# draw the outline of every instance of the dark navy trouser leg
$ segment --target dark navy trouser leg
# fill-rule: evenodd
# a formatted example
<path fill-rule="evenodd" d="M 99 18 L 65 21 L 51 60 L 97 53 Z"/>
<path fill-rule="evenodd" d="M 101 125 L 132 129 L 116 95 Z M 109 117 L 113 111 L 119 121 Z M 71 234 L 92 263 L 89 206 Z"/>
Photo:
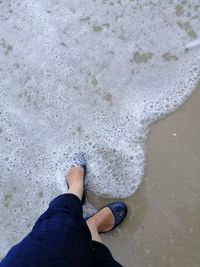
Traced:
<path fill-rule="evenodd" d="M 90 264 L 91 242 L 91 235 L 82 214 L 82 206 L 78 197 L 72 194 L 64 194 L 52 200 L 47 211 L 42 214 L 37 221 L 30 234 L 23 239 L 20 243 L 12 248 L 0 264 L 0 267 L 76 267 L 81 267 L 79 266 L 88 267 Z"/>
<path fill-rule="evenodd" d="M 92 249 L 91 247 L 92 253 L 92 266 L 99 267 L 122 267 L 122 265 L 115 261 L 109 249 L 103 244 L 96 241 L 92 241 Z"/>

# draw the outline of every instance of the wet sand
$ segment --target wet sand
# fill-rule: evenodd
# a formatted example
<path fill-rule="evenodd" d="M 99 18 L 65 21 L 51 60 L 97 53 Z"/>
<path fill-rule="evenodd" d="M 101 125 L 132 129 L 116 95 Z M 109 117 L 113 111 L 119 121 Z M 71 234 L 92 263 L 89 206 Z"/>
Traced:
<path fill-rule="evenodd" d="M 104 242 L 110 247 L 115 258 L 119 260 L 125 267 L 158 267 L 162 266 L 173 267 L 200 267 L 200 138 L 200 84 L 197 89 L 189 99 L 178 111 L 159 121 L 151 127 L 147 148 L 147 153 L 146 172 L 145 177 L 140 187 L 133 196 L 125 200 L 129 207 L 129 213 L 128 218 L 124 224 L 114 232 L 104 235 Z M 107 199 L 98 199 L 91 195 L 90 197 L 97 208 L 108 201 Z"/>
<path fill-rule="evenodd" d="M 147 152 L 146 173 L 143 181 L 140 187 L 133 196 L 125 200 L 129 208 L 128 218 L 123 225 L 114 231 L 103 236 L 105 243 L 111 250 L 115 258 L 126 267 L 200 267 L 200 158 L 200 84 L 197 89 L 189 99 L 178 111 L 159 121 L 152 126 L 150 132 L 147 147 Z M 100 199 L 90 194 L 89 197 L 89 202 L 94 204 L 97 209 L 108 202 L 114 200 L 104 199 Z M 27 228 L 23 231 L 27 232 Z"/>

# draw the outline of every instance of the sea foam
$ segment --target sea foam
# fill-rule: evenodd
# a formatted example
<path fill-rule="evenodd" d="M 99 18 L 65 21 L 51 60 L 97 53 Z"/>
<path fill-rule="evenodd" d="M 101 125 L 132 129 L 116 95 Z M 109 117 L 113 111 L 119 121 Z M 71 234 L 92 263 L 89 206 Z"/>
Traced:
<path fill-rule="evenodd" d="M 8 248 L 23 237 L 39 215 L 46 207 L 50 199 L 66 190 L 64 176 L 71 164 L 74 153 L 84 152 L 88 162 L 87 188 L 98 195 L 114 197 L 128 197 L 138 188 L 144 174 L 145 158 L 145 147 L 149 126 L 154 121 L 177 109 L 193 91 L 198 80 L 200 60 L 200 8 L 199 1 L 192 0 L 174 1 L 151 1 L 147 0 L 133 1 L 83 0 L 67 1 L 25 0 L 17 1 L 0 1 L 0 109 L 1 123 L 0 127 L 1 143 L 0 179 L 1 215 L 0 229 L 1 237 L 0 255 L 4 255 Z"/>

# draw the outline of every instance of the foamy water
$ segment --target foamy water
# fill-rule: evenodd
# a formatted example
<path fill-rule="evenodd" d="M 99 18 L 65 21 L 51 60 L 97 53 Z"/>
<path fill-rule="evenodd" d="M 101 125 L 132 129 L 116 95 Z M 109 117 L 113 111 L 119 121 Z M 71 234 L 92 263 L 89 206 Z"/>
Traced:
<path fill-rule="evenodd" d="M 85 153 L 88 163 L 87 188 L 99 195 L 117 197 L 127 197 L 135 192 L 142 180 L 145 163 L 145 147 L 149 125 L 153 122 L 179 107 L 194 89 L 199 76 L 200 42 L 200 8 L 199 1 L 192 0 L 188 1 L 125 1 L 93 1 L 52 1 L 39 0 L 31 1 L 22 0 L 18 1 L 0 1 L 0 90 L 1 94 L 0 107 L 1 122 L 0 129 L 1 141 L 0 182 L 1 211 L 0 230 L 1 236 L 0 255 L 4 255 L 8 248 L 23 237 L 46 206 L 51 198 L 65 191 L 64 174 L 69 167 L 74 154 L 80 151 Z"/>

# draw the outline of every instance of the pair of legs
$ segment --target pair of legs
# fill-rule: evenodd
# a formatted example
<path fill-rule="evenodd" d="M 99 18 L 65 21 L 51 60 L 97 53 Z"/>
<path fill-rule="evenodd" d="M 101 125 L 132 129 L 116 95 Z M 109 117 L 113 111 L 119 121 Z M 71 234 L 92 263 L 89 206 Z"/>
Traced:
<path fill-rule="evenodd" d="M 103 243 L 101 237 L 100 238 L 99 232 L 105 232 L 110 230 L 114 227 L 115 219 L 111 211 L 108 207 L 105 207 L 96 214 L 88 219 L 86 222 L 91 233 L 92 239 L 93 241 L 97 241 L 98 242 Z M 84 169 L 80 166 L 78 165 L 70 169 L 67 176 L 67 181 L 69 188 L 68 192 L 66 193 L 70 193 L 75 195 L 81 200 L 83 196 L 84 186 Z"/>
<path fill-rule="evenodd" d="M 83 205 L 84 179 L 85 171 L 83 167 L 77 165 L 70 170 L 67 176 L 67 181 L 69 188 L 68 192 L 53 199 L 50 203 L 48 208 L 39 218 L 36 222 L 31 232 L 21 241 L 10 249 L 5 257 L 0 263 L 0 267 L 73 267 L 118 267 L 123 266 L 114 260 L 108 248 L 103 244 L 99 232 L 106 232 L 114 228 L 119 225 L 126 214 L 123 209 L 123 204 L 121 204 L 121 211 L 119 202 L 110 204 L 96 213 L 86 221 L 83 217 L 82 203 Z"/>

